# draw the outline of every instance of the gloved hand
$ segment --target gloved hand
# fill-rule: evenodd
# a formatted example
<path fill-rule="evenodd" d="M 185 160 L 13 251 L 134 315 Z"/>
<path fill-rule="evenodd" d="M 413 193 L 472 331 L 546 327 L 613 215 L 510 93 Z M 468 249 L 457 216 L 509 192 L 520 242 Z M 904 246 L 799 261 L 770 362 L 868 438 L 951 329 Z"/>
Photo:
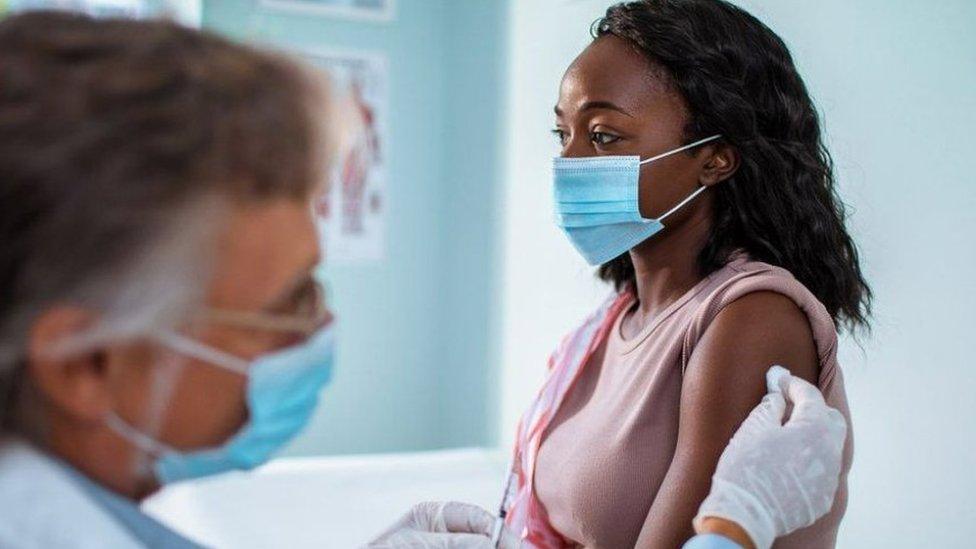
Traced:
<path fill-rule="evenodd" d="M 424 502 L 416 505 L 389 529 L 371 542 L 368 547 L 372 548 L 463 549 L 495 549 L 490 540 L 498 518 L 478 506 L 455 502 Z M 518 542 L 509 534 L 504 531 L 499 547 L 505 549 L 518 547 Z"/>
<path fill-rule="evenodd" d="M 819 390 L 802 379 L 791 376 L 783 367 L 775 366 L 766 374 L 769 392 L 739 428 L 719 460 L 709 496 L 704 500 L 694 521 L 696 529 L 700 529 L 703 519 L 710 517 L 722 518 L 738 524 L 747 532 L 758 549 L 768 549 L 775 539 L 812 523 L 830 511 L 838 485 L 847 425 L 841 413 L 827 406 Z M 782 424 L 787 407 L 787 397 L 793 406 L 789 420 Z"/>

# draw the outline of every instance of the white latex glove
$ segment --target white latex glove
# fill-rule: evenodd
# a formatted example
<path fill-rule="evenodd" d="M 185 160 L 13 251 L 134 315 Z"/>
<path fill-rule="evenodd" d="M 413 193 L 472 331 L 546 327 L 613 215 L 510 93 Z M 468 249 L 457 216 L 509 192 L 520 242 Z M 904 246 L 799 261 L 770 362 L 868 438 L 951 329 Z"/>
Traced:
<path fill-rule="evenodd" d="M 769 392 L 739 428 L 719 460 L 709 496 L 704 500 L 694 521 L 697 530 L 707 517 L 722 518 L 736 523 L 746 531 L 758 549 L 768 549 L 775 539 L 812 524 L 830 511 L 838 485 L 847 425 L 841 413 L 827 406 L 819 390 L 804 380 L 792 376 L 783 367 L 775 366 L 766 374 Z M 789 420 L 783 425 L 787 404 L 784 393 L 793 406 Z"/>
<path fill-rule="evenodd" d="M 455 502 L 424 502 L 416 505 L 390 528 L 370 543 L 367 547 L 374 548 L 461 549 L 494 549 L 491 539 L 494 527 L 498 518 L 478 506 Z M 517 543 L 508 532 L 504 532 L 499 548 L 517 548 Z"/>

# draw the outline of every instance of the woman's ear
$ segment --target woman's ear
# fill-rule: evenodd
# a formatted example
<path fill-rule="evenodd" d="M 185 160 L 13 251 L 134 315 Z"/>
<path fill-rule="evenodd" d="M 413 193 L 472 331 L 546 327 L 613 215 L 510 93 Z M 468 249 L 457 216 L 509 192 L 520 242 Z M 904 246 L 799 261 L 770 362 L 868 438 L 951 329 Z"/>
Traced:
<path fill-rule="evenodd" d="M 700 181 L 701 185 L 707 187 L 712 186 L 727 180 L 737 171 L 740 162 L 738 152 L 733 146 L 723 143 L 708 148 L 707 153 L 706 160 L 700 176 Z"/>
<path fill-rule="evenodd" d="M 32 326 L 28 337 L 27 360 L 27 376 L 42 400 L 57 408 L 60 413 L 73 420 L 88 423 L 99 423 L 111 408 L 111 402 L 105 353 L 98 349 L 75 352 L 58 352 L 64 343 L 82 334 L 94 324 L 94 315 L 81 309 L 69 307 L 57 307 L 41 313 Z"/>

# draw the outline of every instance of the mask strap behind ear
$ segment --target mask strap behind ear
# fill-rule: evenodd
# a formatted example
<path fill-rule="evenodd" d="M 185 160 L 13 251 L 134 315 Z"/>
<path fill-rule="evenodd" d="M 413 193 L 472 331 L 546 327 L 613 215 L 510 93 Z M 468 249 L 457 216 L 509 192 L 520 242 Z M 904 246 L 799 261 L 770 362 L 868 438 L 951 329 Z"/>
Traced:
<path fill-rule="evenodd" d="M 128 441 L 144 452 L 154 457 L 156 457 L 174 452 L 172 448 L 165 444 L 156 440 L 130 425 L 113 412 L 110 412 L 105 419 L 105 425 L 124 439 Z"/>
<path fill-rule="evenodd" d="M 686 198 L 680 202 L 675 206 L 666 212 L 656 219 L 657 222 L 661 222 L 667 217 L 676 212 L 708 188 L 705 186 L 701 186 L 695 191 Z"/>
<path fill-rule="evenodd" d="M 655 161 L 660 159 L 698 146 L 720 138 L 721 134 L 714 135 L 661 154 L 655 156 L 641 161 L 639 162 L 641 165 Z"/>

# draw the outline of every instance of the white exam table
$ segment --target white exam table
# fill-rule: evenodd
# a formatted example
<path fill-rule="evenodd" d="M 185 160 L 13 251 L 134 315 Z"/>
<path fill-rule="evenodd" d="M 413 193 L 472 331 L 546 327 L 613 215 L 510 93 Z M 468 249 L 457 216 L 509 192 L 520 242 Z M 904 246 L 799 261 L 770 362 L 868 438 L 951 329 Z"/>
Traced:
<path fill-rule="evenodd" d="M 478 504 L 494 512 L 500 500 L 508 454 L 499 450 L 461 449 L 421 453 L 279 459 L 249 474 L 232 473 L 215 478 L 176 485 L 166 489 L 143 504 L 147 511 L 200 543 L 217 548 L 358 548 L 386 528 L 415 503 L 428 500 L 457 500 Z"/>

